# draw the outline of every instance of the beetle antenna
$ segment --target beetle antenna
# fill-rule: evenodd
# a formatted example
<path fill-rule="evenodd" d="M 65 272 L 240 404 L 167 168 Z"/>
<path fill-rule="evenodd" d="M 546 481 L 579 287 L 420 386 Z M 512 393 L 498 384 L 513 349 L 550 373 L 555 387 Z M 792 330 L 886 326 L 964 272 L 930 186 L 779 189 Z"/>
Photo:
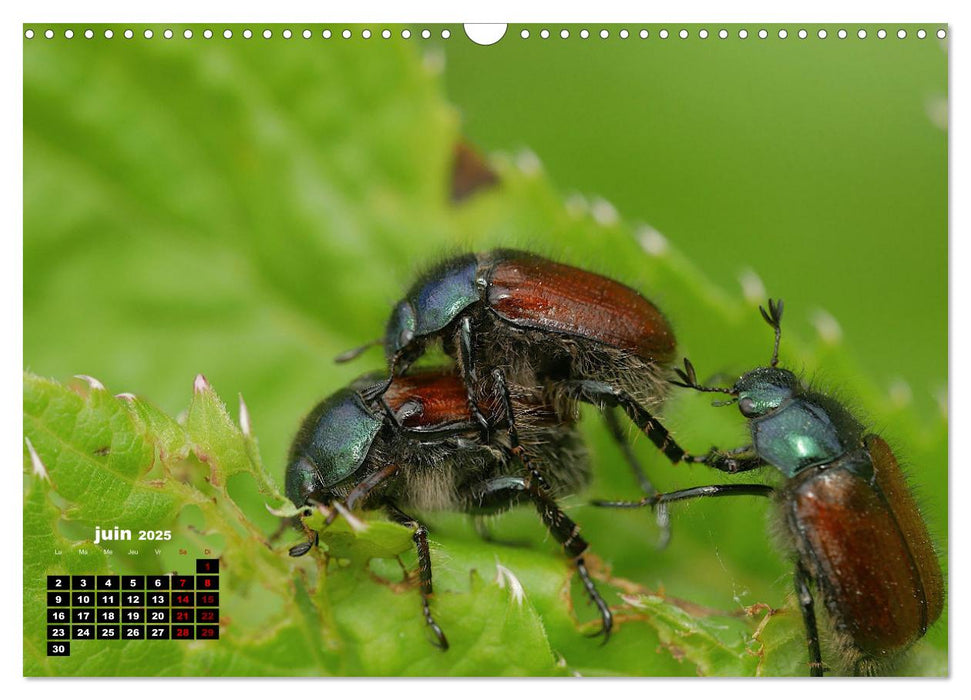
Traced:
<path fill-rule="evenodd" d="M 363 345 L 344 352 L 340 354 L 334 359 L 335 363 L 345 363 L 355 359 L 372 347 L 382 344 L 382 339 L 375 339 Z"/>
<path fill-rule="evenodd" d="M 773 354 L 770 364 L 773 368 L 777 366 L 778 362 L 779 349 L 781 336 L 781 322 L 784 306 L 782 298 L 774 302 L 771 298 L 768 301 L 768 313 L 762 306 L 758 307 L 764 320 L 773 328 L 775 337 Z"/>
<path fill-rule="evenodd" d="M 672 384 L 702 392 L 711 393 L 722 393 L 734 395 L 733 389 L 718 387 L 708 387 L 698 384 L 695 369 L 688 358 L 683 358 L 684 369 L 677 368 L 674 370 L 681 381 L 671 381 Z"/>

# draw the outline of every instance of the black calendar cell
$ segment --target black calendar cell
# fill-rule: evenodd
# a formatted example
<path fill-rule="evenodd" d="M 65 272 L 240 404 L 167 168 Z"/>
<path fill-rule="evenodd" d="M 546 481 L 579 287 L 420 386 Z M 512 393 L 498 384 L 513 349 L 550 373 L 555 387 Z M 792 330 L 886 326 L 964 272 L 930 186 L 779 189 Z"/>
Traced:
<path fill-rule="evenodd" d="M 119 605 L 119 593 L 115 592 L 97 592 L 97 605 L 100 607 L 113 607 Z"/>
<path fill-rule="evenodd" d="M 171 589 L 171 577 L 168 575 L 155 575 L 146 577 L 146 589 L 152 591 L 157 590 L 166 591 Z"/>
<path fill-rule="evenodd" d="M 48 625 L 47 630 L 47 635 L 48 639 L 68 639 L 70 635 L 70 625 Z"/>
<path fill-rule="evenodd" d="M 219 559 L 196 559 L 196 574 L 217 574 L 219 571 Z"/>
<path fill-rule="evenodd" d="M 201 592 L 197 594 L 196 606 L 218 606 L 219 594 L 215 592 Z"/>
<path fill-rule="evenodd" d="M 219 639 L 219 625 L 200 625 L 196 627 L 196 635 L 197 639 Z"/>
<path fill-rule="evenodd" d="M 95 576 L 91 575 L 82 575 L 80 576 L 72 576 L 72 588 L 75 590 L 95 590 Z"/>
<path fill-rule="evenodd" d="M 99 608 L 96 613 L 96 618 L 98 623 L 104 623 L 115 624 L 120 622 L 120 610 L 117 608 Z"/>
<path fill-rule="evenodd" d="M 70 596 L 68 592 L 47 592 L 47 603 L 48 607 L 66 607 L 70 605 Z"/>
<path fill-rule="evenodd" d="M 193 593 L 189 592 L 178 592 L 172 594 L 172 606 L 193 606 L 195 597 Z"/>
<path fill-rule="evenodd" d="M 170 629 L 168 625 L 148 625 L 146 628 L 146 639 L 164 639 L 166 640 L 170 638 Z"/>
<path fill-rule="evenodd" d="M 106 575 L 102 576 L 97 576 L 97 589 L 100 591 L 106 590 L 113 591 L 117 591 L 120 587 L 120 577 L 116 575 Z"/>
<path fill-rule="evenodd" d="M 134 626 L 122 626 L 121 631 L 122 639 L 126 640 L 145 639 L 145 626 L 136 625 Z"/>
<path fill-rule="evenodd" d="M 146 602 L 149 607 L 168 607 L 170 598 L 169 597 L 170 594 L 166 592 L 150 592 L 146 594 Z"/>
<path fill-rule="evenodd" d="M 218 576 L 196 576 L 196 590 L 214 590 L 218 589 Z"/>
<path fill-rule="evenodd" d="M 121 583 L 123 591 L 141 591 L 145 589 L 145 576 L 124 576 Z"/>
<path fill-rule="evenodd" d="M 218 609 L 198 609 L 196 612 L 196 623 L 216 624 L 219 620 L 219 613 Z"/>
<path fill-rule="evenodd" d="M 194 583 L 194 576 L 181 576 L 177 575 L 172 577 L 172 590 L 192 590 Z"/>
<path fill-rule="evenodd" d="M 72 602 L 72 606 L 83 607 L 92 607 L 95 603 L 95 593 L 92 591 L 76 591 L 71 594 Z"/>
<path fill-rule="evenodd" d="M 102 625 L 98 624 L 96 628 L 96 635 L 97 639 L 112 640 L 120 639 L 120 625 Z"/>
<path fill-rule="evenodd" d="M 48 590 L 66 590 L 70 589 L 70 577 L 65 575 L 59 576 L 47 576 L 47 586 Z"/>
<path fill-rule="evenodd" d="M 142 609 L 123 609 L 121 619 L 124 624 L 137 624 L 145 622 L 145 611 Z"/>
<path fill-rule="evenodd" d="M 171 612 L 171 618 L 173 623 L 191 623 L 194 619 L 194 608 L 181 608 L 179 609 L 173 608 Z"/>
<path fill-rule="evenodd" d="M 147 612 L 147 621 L 150 623 L 166 623 L 170 621 L 170 611 L 167 609 L 149 609 Z"/>
<path fill-rule="evenodd" d="M 79 624 L 89 624 L 95 622 L 95 610 L 92 608 L 72 608 L 71 613 L 71 622 Z"/>
<path fill-rule="evenodd" d="M 72 625 L 72 639 L 93 639 L 95 627 L 94 625 Z"/>
<path fill-rule="evenodd" d="M 121 596 L 122 598 L 122 605 L 128 607 L 141 607 L 145 605 L 145 593 L 139 592 L 122 592 Z"/>
<path fill-rule="evenodd" d="M 194 639 L 194 625 L 173 625 L 171 633 L 173 639 L 177 639 L 190 640 Z"/>
<path fill-rule="evenodd" d="M 70 642 L 48 642 L 47 647 L 47 656 L 70 656 Z"/>
<path fill-rule="evenodd" d="M 60 624 L 66 623 L 69 621 L 70 613 L 69 609 L 47 609 L 47 623 Z"/>

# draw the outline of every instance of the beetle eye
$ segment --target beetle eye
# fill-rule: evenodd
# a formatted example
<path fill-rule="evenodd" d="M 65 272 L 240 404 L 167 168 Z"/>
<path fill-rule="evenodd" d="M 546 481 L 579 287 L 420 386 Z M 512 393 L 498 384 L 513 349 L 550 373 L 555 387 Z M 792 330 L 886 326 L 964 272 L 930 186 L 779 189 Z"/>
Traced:
<path fill-rule="evenodd" d="M 742 414 L 747 417 L 751 417 L 757 413 L 757 406 L 755 401 L 749 397 L 744 397 L 739 400 L 738 405 Z"/>

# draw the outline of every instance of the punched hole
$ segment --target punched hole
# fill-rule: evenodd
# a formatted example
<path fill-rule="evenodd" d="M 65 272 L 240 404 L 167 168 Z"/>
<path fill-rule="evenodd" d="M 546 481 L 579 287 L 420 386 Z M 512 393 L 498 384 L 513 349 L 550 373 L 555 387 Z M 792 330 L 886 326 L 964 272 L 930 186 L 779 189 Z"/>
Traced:
<path fill-rule="evenodd" d="M 470 23 L 463 26 L 466 35 L 470 40 L 479 45 L 484 46 L 493 45 L 503 38 L 507 29 L 507 24 L 502 24 Z M 526 39 L 529 35 L 527 30 L 523 30 L 522 37 Z"/>

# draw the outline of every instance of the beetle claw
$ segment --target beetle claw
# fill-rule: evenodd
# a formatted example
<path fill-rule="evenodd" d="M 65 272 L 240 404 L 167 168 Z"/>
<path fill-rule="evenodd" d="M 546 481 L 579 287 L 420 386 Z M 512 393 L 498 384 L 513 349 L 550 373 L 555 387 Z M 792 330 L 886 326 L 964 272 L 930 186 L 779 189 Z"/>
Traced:
<path fill-rule="evenodd" d="M 446 637 L 441 629 L 437 624 L 438 623 L 430 622 L 429 626 L 435 638 L 431 643 L 434 646 L 443 652 L 447 651 L 449 648 L 449 644 Z"/>
<path fill-rule="evenodd" d="M 311 539 L 293 546 L 289 549 L 288 553 L 290 557 L 300 557 L 306 555 L 312 548 L 315 544 Z"/>

